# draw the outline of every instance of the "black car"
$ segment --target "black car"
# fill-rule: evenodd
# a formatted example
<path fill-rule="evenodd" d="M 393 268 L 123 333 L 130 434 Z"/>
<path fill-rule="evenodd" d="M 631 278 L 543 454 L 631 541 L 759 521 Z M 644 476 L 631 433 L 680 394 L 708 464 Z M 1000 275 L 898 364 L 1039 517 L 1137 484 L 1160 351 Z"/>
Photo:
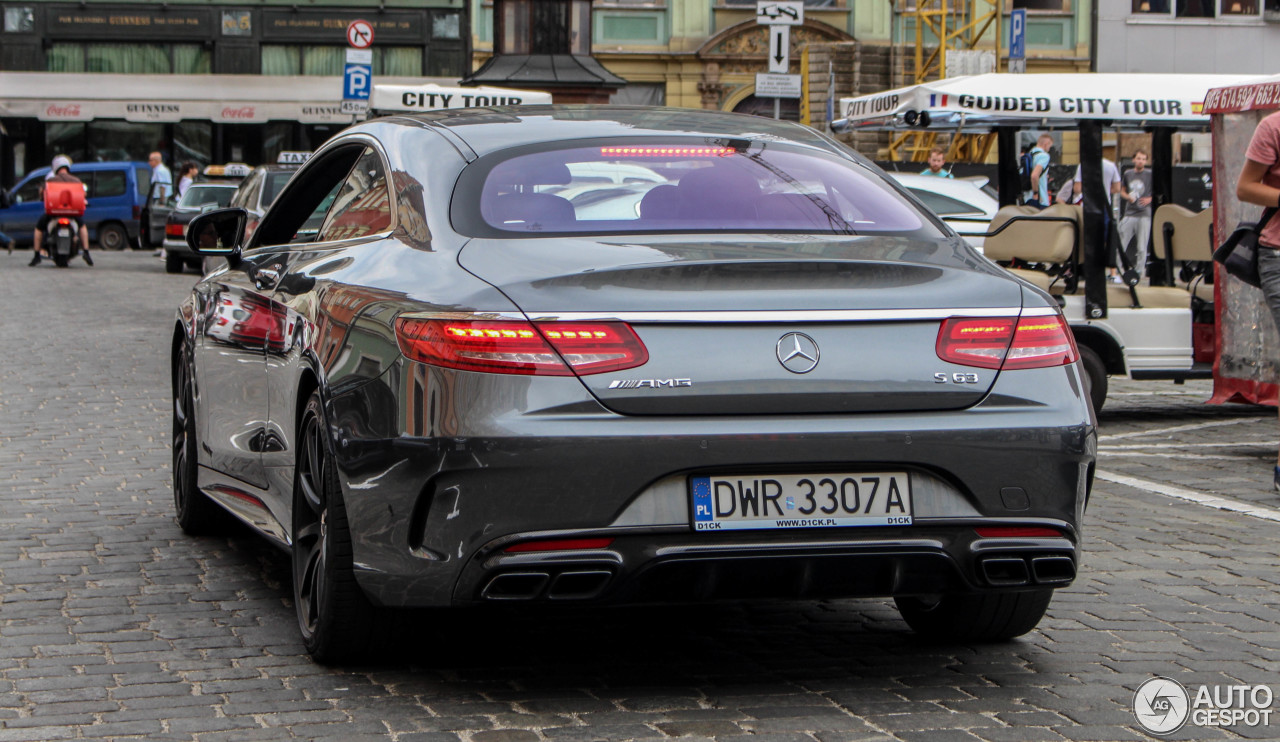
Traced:
<path fill-rule="evenodd" d="M 199 182 L 191 185 L 168 213 L 165 221 L 163 243 L 167 273 L 181 273 L 185 265 L 201 271 L 203 259 L 192 251 L 185 239 L 186 225 L 198 214 L 211 209 L 225 207 L 229 205 L 238 185 L 232 182 Z"/>
<path fill-rule="evenodd" d="M 213 530 L 229 512 L 292 554 L 297 624 L 309 652 L 322 662 L 359 658 L 377 635 L 387 606 L 486 606 L 892 596 L 909 626 L 924 635 L 969 641 L 1004 640 L 1035 628 L 1056 590 L 1074 581 L 1096 450 L 1095 422 L 1071 335 L 1053 298 L 989 262 L 866 159 L 808 127 L 744 115 L 621 106 L 547 106 L 452 111 L 377 119 L 350 128 L 322 146 L 291 180 L 247 239 L 248 212 L 235 207 L 196 216 L 186 238 L 202 255 L 226 257 L 228 266 L 203 278 L 180 307 L 172 330 L 174 494 L 179 525 L 190 533 Z M 638 166 L 645 178 L 600 177 Z"/>
<path fill-rule="evenodd" d="M 284 186 L 311 153 L 281 152 L 280 161 L 275 164 L 256 167 L 243 181 L 231 202 L 232 206 L 245 209 L 249 215 L 246 237 L 251 236 L 255 228 Z"/>

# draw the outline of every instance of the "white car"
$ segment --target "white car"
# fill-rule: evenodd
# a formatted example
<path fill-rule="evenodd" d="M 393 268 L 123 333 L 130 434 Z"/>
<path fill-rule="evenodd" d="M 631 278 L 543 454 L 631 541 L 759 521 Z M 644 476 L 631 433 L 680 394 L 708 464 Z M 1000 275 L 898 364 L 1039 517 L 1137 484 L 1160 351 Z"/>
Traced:
<path fill-rule="evenodd" d="M 889 175 L 919 198 L 925 205 L 965 238 L 969 244 L 981 250 L 989 224 L 999 209 L 999 201 L 983 188 L 988 180 L 984 175 L 967 178 L 946 178 L 890 171 Z"/>

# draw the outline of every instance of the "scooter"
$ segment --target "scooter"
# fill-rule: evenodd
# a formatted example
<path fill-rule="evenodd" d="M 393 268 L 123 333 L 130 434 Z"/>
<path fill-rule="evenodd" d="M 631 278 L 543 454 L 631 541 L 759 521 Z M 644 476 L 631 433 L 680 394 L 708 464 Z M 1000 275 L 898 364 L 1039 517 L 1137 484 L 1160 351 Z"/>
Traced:
<path fill-rule="evenodd" d="M 52 218 L 48 225 L 48 252 L 57 267 L 68 267 L 70 260 L 74 258 L 80 250 L 79 229 L 78 221 L 74 217 L 64 216 Z"/>

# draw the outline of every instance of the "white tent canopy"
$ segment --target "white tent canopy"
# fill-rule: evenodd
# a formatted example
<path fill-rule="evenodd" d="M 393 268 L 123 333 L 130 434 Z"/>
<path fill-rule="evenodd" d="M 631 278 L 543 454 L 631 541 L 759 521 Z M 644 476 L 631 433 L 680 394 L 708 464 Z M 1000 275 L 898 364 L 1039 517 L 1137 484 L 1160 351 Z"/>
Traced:
<path fill-rule="evenodd" d="M 1209 89 L 1236 84 L 1252 78 L 1246 75 L 1211 75 L 1112 73 L 1046 74 L 995 73 L 944 79 L 862 96 L 840 98 L 839 114 L 844 117 L 832 123 L 835 128 L 947 128 L 987 129 L 996 125 L 1071 125 L 1083 119 L 1105 120 L 1116 126 L 1207 126 L 1208 118 L 1202 108 Z"/>
<path fill-rule="evenodd" d="M 513 105 L 548 104 L 552 103 L 552 95 L 546 92 L 481 86 L 475 87 L 451 87 L 434 84 L 412 85 L 374 84 L 370 102 L 370 110 L 382 112 L 418 112 L 432 110 Z"/>
<path fill-rule="evenodd" d="M 222 123 L 263 123 L 270 120 L 296 121 L 306 124 L 350 124 L 353 116 L 341 113 L 342 78 L 315 76 L 86 74 L 35 72 L 4 72 L 0 74 L 0 117 L 22 117 L 50 121 L 91 121 L 97 119 L 122 119 L 133 122 L 175 122 L 183 120 L 206 120 Z M 420 86 L 425 82 L 455 85 L 457 78 L 393 78 L 381 78 L 395 84 Z"/>

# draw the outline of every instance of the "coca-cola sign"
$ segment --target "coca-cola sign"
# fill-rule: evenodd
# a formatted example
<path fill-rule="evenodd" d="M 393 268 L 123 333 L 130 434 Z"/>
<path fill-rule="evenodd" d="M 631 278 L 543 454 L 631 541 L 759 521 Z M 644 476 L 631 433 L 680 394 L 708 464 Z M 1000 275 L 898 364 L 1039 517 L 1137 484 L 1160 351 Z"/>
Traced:
<path fill-rule="evenodd" d="M 219 116 L 220 120 L 227 121 L 254 121 L 257 117 L 257 110 L 255 106 L 249 105 L 243 105 L 241 106 L 226 106 L 221 109 Z"/>
<path fill-rule="evenodd" d="M 69 102 L 59 103 L 55 102 L 47 105 L 39 119 L 44 120 L 56 120 L 79 121 L 92 119 L 92 115 L 84 104 L 77 102 Z"/>

